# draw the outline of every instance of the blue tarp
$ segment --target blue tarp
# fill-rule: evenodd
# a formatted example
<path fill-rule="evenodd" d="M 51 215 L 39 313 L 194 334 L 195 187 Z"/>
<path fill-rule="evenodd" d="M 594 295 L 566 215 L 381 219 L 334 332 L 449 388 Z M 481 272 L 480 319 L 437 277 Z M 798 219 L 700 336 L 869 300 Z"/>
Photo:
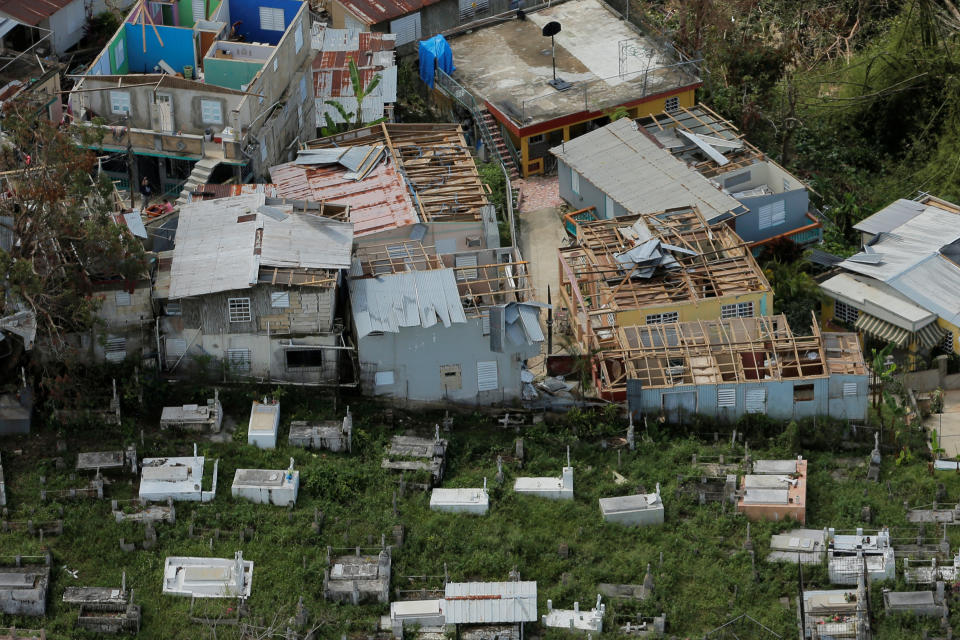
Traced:
<path fill-rule="evenodd" d="M 452 50 L 443 36 L 438 34 L 430 39 L 419 42 L 419 70 L 421 78 L 430 88 L 434 88 L 434 67 L 438 67 L 447 74 L 452 74 L 455 69 L 453 62 Z"/>

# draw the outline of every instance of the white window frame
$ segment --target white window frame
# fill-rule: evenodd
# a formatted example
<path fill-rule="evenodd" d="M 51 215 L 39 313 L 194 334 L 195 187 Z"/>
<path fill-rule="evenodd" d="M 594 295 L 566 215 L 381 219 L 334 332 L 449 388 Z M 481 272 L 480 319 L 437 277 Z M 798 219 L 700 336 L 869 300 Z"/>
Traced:
<path fill-rule="evenodd" d="M 675 311 L 671 312 L 665 312 L 654 314 L 648 314 L 645 318 L 645 325 L 676 323 L 679 322 L 679 313 Z"/>
<path fill-rule="evenodd" d="M 736 408 L 736 388 L 729 387 L 727 388 L 717 388 L 717 404 L 718 408 Z"/>
<path fill-rule="evenodd" d="M 125 115 L 130 115 L 132 111 L 131 97 L 129 91 L 110 90 L 111 113 Z"/>
<path fill-rule="evenodd" d="M 496 391 L 499 387 L 499 379 L 496 359 L 491 361 L 477 361 L 477 379 L 478 391 Z M 488 382 L 481 384 L 481 372 L 488 372 L 492 369 L 494 376 L 493 385 Z"/>
<path fill-rule="evenodd" d="M 259 7 L 260 30 L 285 32 L 285 25 L 284 12 L 282 8 L 262 7 Z"/>
<path fill-rule="evenodd" d="M 758 212 L 758 228 L 761 230 L 772 228 L 785 224 L 786 220 L 785 207 L 785 202 L 781 199 L 759 207 Z"/>
<path fill-rule="evenodd" d="M 223 125 L 223 112 L 222 103 L 217 100 L 200 99 L 202 122 L 206 124 Z"/>
<path fill-rule="evenodd" d="M 571 167 L 570 168 L 570 179 L 571 191 L 576 195 L 580 195 L 580 174 Z"/>
<path fill-rule="evenodd" d="M 119 70 L 121 66 L 125 61 L 125 41 L 122 37 L 118 38 L 116 47 L 114 49 L 114 66 Z"/>
<path fill-rule="evenodd" d="M 721 305 L 721 319 L 744 318 L 754 317 L 754 304 L 751 300 L 747 302 L 734 303 L 723 305 Z"/>
<path fill-rule="evenodd" d="M 106 361 L 114 363 L 121 362 L 127 358 L 127 339 L 124 337 L 108 337 L 105 342 L 104 351 L 104 357 Z"/>
<path fill-rule="evenodd" d="M 860 310 L 852 305 L 846 303 L 839 300 L 834 300 L 834 318 L 851 326 L 855 324 L 859 317 Z"/>
<path fill-rule="evenodd" d="M 252 316 L 251 302 L 248 296 L 243 298 L 228 298 L 228 318 L 230 323 L 252 322 Z"/>
<path fill-rule="evenodd" d="M 271 308 L 280 309 L 289 308 L 290 306 L 289 291 L 276 291 L 270 293 L 271 299 Z"/>
<path fill-rule="evenodd" d="M 299 53 L 303 46 L 304 42 L 303 35 L 302 20 L 296 23 L 295 28 L 295 53 Z"/>
<path fill-rule="evenodd" d="M 248 348 L 231 348 L 226 350 L 226 362 L 231 372 L 238 373 L 249 373 L 251 370 L 251 350 Z"/>

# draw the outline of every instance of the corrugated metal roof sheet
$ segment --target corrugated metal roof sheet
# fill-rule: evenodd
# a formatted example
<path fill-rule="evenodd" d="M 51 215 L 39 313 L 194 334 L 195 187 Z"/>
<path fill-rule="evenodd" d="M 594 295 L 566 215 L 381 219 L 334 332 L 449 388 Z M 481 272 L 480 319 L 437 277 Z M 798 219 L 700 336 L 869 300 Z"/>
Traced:
<path fill-rule="evenodd" d="M 394 19 L 418 11 L 422 8 L 436 3 L 441 0 L 341 0 L 342 5 L 358 18 L 369 25 L 377 24 L 384 21 Z"/>
<path fill-rule="evenodd" d="M 698 206 L 708 221 L 743 207 L 737 200 L 716 188 L 703 176 L 678 160 L 668 151 L 659 147 L 653 140 L 639 130 L 635 122 L 628 118 L 622 118 L 606 126 L 581 136 L 552 149 L 553 154 L 631 213 L 648 213 L 677 207 Z"/>
<path fill-rule="evenodd" d="M 832 297 L 841 297 L 859 309 L 866 307 L 868 302 L 876 306 L 878 313 L 886 312 L 893 315 L 887 319 L 900 318 L 899 324 L 909 330 L 922 323 L 932 320 L 934 315 L 930 311 L 915 303 L 909 298 L 886 283 L 868 277 L 847 273 L 839 273 L 820 284 L 821 288 Z"/>
<path fill-rule="evenodd" d="M 445 616 L 447 624 L 487 624 L 528 622 L 537 621 L 537 583 L 533 581 L 514 581 L 512 582 L 487 582 L 447 583 L 445 590 Z"/>
<path fill-rule="evenodd" d="M 170 279 L 170 298 L 174 299 L 223 291 L 248 288 L 257 281 L 260 266 L 286 268 L 327 269 L 349 269 L 353 237 L 351 224 L 304 214 L 291 213 L 281 221 L 262 214 L 256 210 L 266 202 L 264 194 L 249 194 L 187 204 L 181 206 Z M 258 234 L 260 238 L 260 254 L 256 255 L 255 248 Z"/>
<path fill-rule="evenodd" d="M 26 25 L 36 26 L 70 4 L 74 0 L 0 0 L 0 13 L 5 14 Z"/>
<path fill-rule="evenodd" d="M 362 338 L 374 331 L 398 333 L 401 327 L 421 326 L 427 328 L 441 322 L 446 328 L 455 323 L 466 323 L 466 318 L 459 294 L 453 270 L 448 268 L 428 271 L 415 271 L 384 275 L 373 278 L 356 278 L 348 281 L 353 316 L 357 330 L 357 337 Z"/>
<path fill-rule="evenodd" d="M 357 237 L 420 222 L 409 191 L 396 171 L 392 159 L 388 158 L 362 180 L 357 181 L 347 177 L 349 171 L 338 165 L 310 167 L 290 163 L 271 167 L 270 172 L 279 197 L 320 202 L 324 201 L 350 204 L 350 218 L 354 226 L 354 233 Z"/>
<path fill-rule="evenodd" d="M 924 211 L 886 232 L 882 232 L 870 246 L 866 253 L 856 254 L 860 256 L 880 256 L 879 262 L 867 263 L 857 261 L 855 256 L 841 263 L 842 268 L 892 283 L 892 279 L 931 255 L 937 254 L 939 247 L 960 238 L 960 215 L 935 207 L 927 206 Z"/>
<path fill-rule="evenodd" d="M 357 109 L 355 94 L 350 77 L 349 64 L 352 59 L 358 68 L 362 86 L 367 87 L 378 74 L 381 79 L 375 88 L 364 100 L 362 117 L 364 122 L 371 122 L 384 116 L 384 104 L 397 102 L 397 71 L 394 58 L 395 34 L 361 32 L 351 29 L 333 29 L 321 26 L 314 28 L 313 37 L 314 47 L 320 51 L 313 60 L 312 66 L 314 73 L 314 94 L 316 98 L 317 124 L 322 127 L 326 124 L 325 113 L 337 124 L 344 121 L 337 109 L 325 102 L 329 100 L 340 103 L 348 113 L 354 114 Z"/>
<path fill-rule="evenodd" d="M 954 263 L 940 255 L 932 255 L 906 270 L 895 278 L 889 281 L 890 285 L 907 297 L 955 326 L 960 325 L 960 268 Z M 954 224 L 960 224 L 959 218 Z"/>
<path fill-rule="evenodd" d="M 900 199 L 891 204 L 856 224 L 853 228 L 859 231 L 872 234 L 891 231 L 922 213 L 927 207 L 923 204 L 914 200 Z"/>

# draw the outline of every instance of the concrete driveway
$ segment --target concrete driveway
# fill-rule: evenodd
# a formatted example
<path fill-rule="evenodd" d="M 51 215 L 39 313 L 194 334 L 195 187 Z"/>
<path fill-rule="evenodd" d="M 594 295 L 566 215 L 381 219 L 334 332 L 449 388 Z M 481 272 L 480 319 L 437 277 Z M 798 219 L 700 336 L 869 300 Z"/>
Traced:
<path fill-rule="evenodd" d="M 550 286 L 554 302 L 558 300 L 560 283 L 557 250 L 563 244 L 565 234 L 558 208 L 545 208 L 519 214 L 520 240 L 520 249 L 524 260 L 528 261 L 528 267 L 532 284 L 536 291 L 536 299 L 541 302 L 547 302 L 547 286 Z"/>
<path fill-rule="evenodd" d="M 942 414 L 932 414 L 926 419 L 924 424 L 928 429 L 936 431 L 940 434 L 941 447 L 945 450 L 943 457 L 953 459 L 960 455 L 960 390 L 944 390 L 944 405 Z"/>

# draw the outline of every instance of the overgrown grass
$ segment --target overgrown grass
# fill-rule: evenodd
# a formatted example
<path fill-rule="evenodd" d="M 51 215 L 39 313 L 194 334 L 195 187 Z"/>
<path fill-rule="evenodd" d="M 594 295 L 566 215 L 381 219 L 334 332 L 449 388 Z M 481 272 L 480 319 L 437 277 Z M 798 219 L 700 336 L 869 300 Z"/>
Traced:
<path fill-rule="evenodd" d="M 216 501 L 208 505 L 177 503 L 177 524 L 158 524 L 158 544 L 153 550 L 124 553 L 117 539 L 142 541 L 142 528 L 114 523 L 108 500 L 65 502 L 65 535 L 43 542 L 54 554 L 53 581 L 45 621 L 0 615 L 0 626 L 45 627 L 50 638 L 93 638 L 74 628 L 77 610 L 59 602 L 65 587 L 73 585 L 117 586 L 123 570 L 144 612 L 143 638 L 213 638 L 211 630 L 188 620 L 189 599 L 161 595 L 162 563 L 169 554 L 229 557 L 239 548 L 255 565 L 250 612 L 265 623 L 292 616 L 299 596 L 321 626 L 319 638 L 367 637 L 387 607 L 327 604 L 321 596 L 326 547 L 370 546 L 401 523 L 407 532 L 403 546 L 394 551 L 392 589 L 440 588 L 445 568 L 451 580 L 505 580 L 515 567 L 523 579 L 537 580 L 540 611 L 550 598 L 557 607 L 593 603 L 598 582 L 641 583 L 649 563 L 656 583 L 654 599 L 643 603 L 609 602 L 606 629 L 628 616 L 666 613 L 669 634 L 695 637 L 744 612 L 788 638 L 796 634 L 797 567 L 765 563 L 771 534 L 795 527 L 790 523 L 755 523 L 750 530 L 756 552 L 756 580 L 745 545 L 746 521 L 718 504 L 699 505 L 692 497 L 675 497 L 679 475 L 698 475 L 690 456 L 743 455 L 743 448 L 722 437 L 718 446 L 662 428 L 630 452 L 601 446 L 601 439 L 623 434 L 626 428 L 613 412 L 597 415 L 578 412 L 564 419 L 522 429 L 527 458 L 521 470 L 512 458 L 516 435 L 482 414 L 456 415 L 443 486 L 480 486 L 486 477 L 491 490 L 491 513 L 485 518 L 430 512 L 428 494 L 413 491 L 398 498 L 398 517 L 392 512 L 396 478 L 379 466 L 389 436 L 412 430 L 429 436 L 440 414 L 396 412 L 395 426 L 384 425 L 380 406 L 361 398 L 349 398 L 355 418 L 354 453 L 343 455 L 287 448 L 264 452 L 245 444 L 249 400 L 266 391 L 235 388 L 221 394 L 228 413 L 239 421 L 232 443 L 199 442 L 204 456 L 221 459 Z M 67 470 L 57 471 L 53 463 L 55 428 L 41 425 L 32 436 L 7 439 L 2 446 L 11 520 L 55 518 L 54 506 L 39 504 L 39 475 L 45 475 L 50 488 L 82 485 L 85 479 L 68 477 L 78 451 L 118 448 L 145 433 L 141 456 L 188 454 L 195 438 L 157 431 L 160 404 L 205 400 L 207 389 L 158 387 L 137 419 L 135 394 L 126 393 L 124 426 L 65 431 Z M 932 503 L 938 481 L 945 484 L 950 501 L 960 497 L 960 475 L 929 475 L 925 460 L 898 467 L 887 457 L 879 485 L 866 483 L 867 448 L 840 455 L 832 450 L 809 451 L 808 527 L 850 529 L 859 526 L 862 506 L 872 506 L 875 526 L 889 524 L 895 538 L 914 538 L 917 527 L 907 525 L 903 503 Z M 235 468 L 285 468 L 291 456 L 301 472 L 301 494 L 294 511 L 232 499 L 229 492 Z M 630 529 L 602 523 L 596 499 L 654 488 L 658 481 L 667 507 L 664 527 Z M 516 475 L 558 476 L 569 444 L 575 472 L 575 501 L 557 502 L 513 494 L 512 483 Z M 336 400 L 309 390 L 280 390 L 283 414 L 280 442 L 284 442 L 291 419 L 329 419 L 342 415 L 347 399 Z M 794 455 L 809 426 L 783 427 L 758 423 L 749 437 L 752 457 Z M 922 628 L 935 629 L 935 623 L 878 616 L 879 638 L 917 638 Z M 188 537 L 189 523 L 226 530 L 254 527 L 254 540 L 244 542 L 226 533 L 216 542 Z M 2 554 L 39 554 L 41 543 L 25 534 L 0 534 Z M 135 496 L 136 484 L 121 475 L 106 495 L 121 499 Z M 808 587 L 828 585 L 824 567 L 804 569 Z M 315 507 L 326 515 L 319 536 L 310 529 Z M 497 455 L 505 456 L 503 486 L 494 481 Z M 217 638 L 237 637 L 235 628 L 217 628 Z M 873 585 L 876 612 L 881 612 L 880 585 Z M 570 547 L 566 559 L 557 552 L 561 543 Z M 773 430 L 774 438 L 763 438 L 761 429 Z M 628 480 L 616 485 L 614 470 Z M 79 572 L 75 581 L 61 567 Z M 566 636 L 544 631 L 543 638 Z M 435 576 L 410 581 L 404 576 Z"/>

